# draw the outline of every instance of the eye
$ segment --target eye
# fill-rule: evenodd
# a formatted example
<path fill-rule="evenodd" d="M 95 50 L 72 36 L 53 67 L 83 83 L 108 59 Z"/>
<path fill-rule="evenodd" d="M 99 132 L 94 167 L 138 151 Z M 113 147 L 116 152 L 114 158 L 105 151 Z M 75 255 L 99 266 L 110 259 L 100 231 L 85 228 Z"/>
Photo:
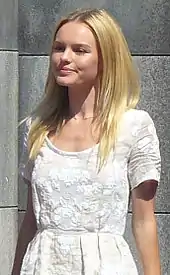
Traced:
<path fill-rule="evenodd" d="M 85 49 L 81 48 L 77 48 L 73 50 L 76 52 L 76 53 L 81 55 L 87 53 L 87 51 Z"/>
<path fill-rule="evenodd" d="M 60 52 L 64 52 L 65 51 L 65 47 L 61 45 L 54 45 L 53 49 L 55 50 L 53 51 Z"/>

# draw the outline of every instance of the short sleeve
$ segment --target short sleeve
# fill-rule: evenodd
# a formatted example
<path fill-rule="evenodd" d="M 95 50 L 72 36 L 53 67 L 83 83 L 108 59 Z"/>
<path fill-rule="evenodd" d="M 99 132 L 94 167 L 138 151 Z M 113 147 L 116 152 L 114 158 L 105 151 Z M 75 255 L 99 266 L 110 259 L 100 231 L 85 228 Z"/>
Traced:
<path fill-rule="evenodd" d="M 159 183 L 160 179 L 161 165 L 161 159 L 160 155 L 159 142 L 154 123 L 150 116 L 147 112 L 143 111 L 142 114 L 142 118 L 139 119 L 139 127 L 135 139 L 134 143 L 132 145 L 131 152 L 128 163 L 128 177 L 131 190 L 136 187 L 141 183 L 148 180 L 155 180 Z"/>
<path fill-rule="evenodd" d="M 31 123 L 31 118 L 27 119 L 25 124 L 22 142 L 22 148 L 20 161 L 19 166 L 19 175 L 23 178 L 28 179 L 26 180 L 31 181 L 33 166 L 34 165 L 32 160 L 29 159 L 28 148 L 28 134 Z"/>

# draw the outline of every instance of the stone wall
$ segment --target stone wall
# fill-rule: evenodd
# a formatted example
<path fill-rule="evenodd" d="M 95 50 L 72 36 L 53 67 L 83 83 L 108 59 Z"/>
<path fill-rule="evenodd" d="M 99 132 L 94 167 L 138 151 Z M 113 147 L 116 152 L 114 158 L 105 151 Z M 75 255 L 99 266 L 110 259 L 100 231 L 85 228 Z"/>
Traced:
<path fill-rule="evenodd" d="M 16 243 L 17 233 L 18 205 L 18 197 L 17 192 L 18 188 L 17 179 L 17 143 L 18 97 L 18 55 L 17 32 L 17 23 L 18 9 L 17 0 L 9 1 L 11 0 L 1 0 L 0 3 L 0 275 L 6 275 L 10 274 L 11 264 L 13 259 L 13 255 Z"/>

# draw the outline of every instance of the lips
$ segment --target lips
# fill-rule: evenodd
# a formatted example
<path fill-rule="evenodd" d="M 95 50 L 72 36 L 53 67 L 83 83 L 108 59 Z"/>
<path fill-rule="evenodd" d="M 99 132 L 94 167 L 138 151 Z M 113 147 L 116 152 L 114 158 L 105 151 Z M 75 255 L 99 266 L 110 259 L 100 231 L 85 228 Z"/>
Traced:
<path fill-rule="evenodd" d="M 70 75 L 74 72 L 76 71 L 70 68 L 64 67 L 63 68 L 59 68 L 58 73 L 59 76 L 66 76 Z"/>
<path fill-rule="evenodd" d="M 73 69 L 65 67 L 58 69 L 61 71 L 70 72 L 75 71 Z"/>

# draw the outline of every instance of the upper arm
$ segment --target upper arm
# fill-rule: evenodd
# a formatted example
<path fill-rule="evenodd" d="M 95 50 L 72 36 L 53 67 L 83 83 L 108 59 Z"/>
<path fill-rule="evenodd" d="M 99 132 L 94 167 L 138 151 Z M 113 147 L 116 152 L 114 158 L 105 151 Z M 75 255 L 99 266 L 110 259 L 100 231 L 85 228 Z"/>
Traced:
<path fill-rule="evenodd" d="M 19 172 L 20 176 L 24 179 L 24 182 L 29 183 L 31 181 L 33 166 L 34 166 L 34 162 L 33 161 L 29 159 L 28 144 L 28 135 L 31 124 L 31 118 L 30 118 L 26 121 L 25 128 L 23 133 L 22 144 L 22 151 L 19 164 Z"/>
<path fill-rule="evenodd" d="M 143 182 L 156 181 L 158 184 L 160 179 L 161 165 L 161 159 L 160 155 L 159 142 L 155 126 L 152 119 L 147 112 L 140 113 L 140 115 L 135 138 L 133 136 L 133 142 L 131 150 L 131 153 L 129 157 L 128 166 L 128 177 L 131 190 L 137 187 Z M 143 192 L 143 187 L 141 187 L 138 192 L 137 190 L 133 193 Z M 150 186 L 147 187 L 150 188 Z M 146 186 L 147 182 L 145 185 Z"/>
<path fill-rule="evenodd" d="M 132 190 L 132 215 L 135 220 L 142 221 L 151 221 L 152 217 L 154 216 L 155 204 L 155 197 L 157 188 L 157 184 L 158 182 L 154 180 L 147 180 L 149 181 L 145 181 L 138 186 Z"/>
<path fill-rule="evenodd" d="M 28 188 L 27 197 L 27 206 L 25 215 L 24 219 L 28 221 L 29 221 L 29 223 L 35 227 L 36 227 L 36 221 L 33 207 L 32 192 L 32 188 L 31 184 L 28 180 L 24 179 L 24 180 L 27 184 Z"/>

